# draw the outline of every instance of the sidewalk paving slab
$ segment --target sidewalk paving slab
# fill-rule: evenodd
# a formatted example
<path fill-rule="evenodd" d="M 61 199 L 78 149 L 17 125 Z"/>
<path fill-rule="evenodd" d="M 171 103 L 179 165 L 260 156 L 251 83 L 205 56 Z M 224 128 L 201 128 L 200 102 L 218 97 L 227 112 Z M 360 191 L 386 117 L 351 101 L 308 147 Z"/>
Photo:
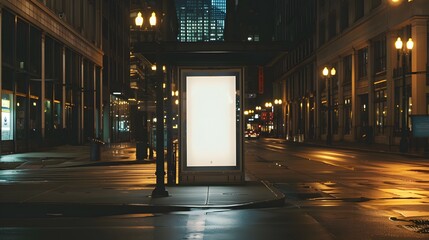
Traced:
<path fill-rule="evenodd" d="M 39 191 L 35 190 L 31 193 L 23 193 L 27 188 L 8 189 L 8 197 L 0 197 L 0 217 L 11 217 L 46 216 L 50 215 L 67 216 L 87 215 L 91 216 L 100 215 L 108 215 L 130 213 L 146 213 L 180 211 L 188 211 L 194 209 L 233 209 L 275 207 L 283 206 L 285 199 L 284 195 L 266 182 L 247 182 L 241 185 L 209 186 L 166 186 L 170 196 L 161 198 L 151 198 L 151 192 L 155 186 L 146 186 L 129 190 L 121 188 L 107 188 L 96 186 L 81 187 L 77 186 L 63 186 L 52 189 L 43 188 Z"/>

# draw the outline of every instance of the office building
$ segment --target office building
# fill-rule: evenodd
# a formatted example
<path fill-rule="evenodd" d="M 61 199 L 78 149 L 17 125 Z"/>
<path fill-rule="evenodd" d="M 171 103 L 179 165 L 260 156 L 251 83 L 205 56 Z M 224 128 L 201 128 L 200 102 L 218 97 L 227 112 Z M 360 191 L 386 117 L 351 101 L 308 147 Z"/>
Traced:
<path fill-rule="evenodd" d="M 179 28 L 178 41 L 182 42 L 219 41 L 224 41 L 224 34 L 226 11 L 226 0 L 176 0 L 177 15 L 179 23 Z"/>
<path fill-rule="evenodd" d="M 290 59 L 283 61 L 285 76 L 276 78 L 282 82 L 282 95 L 285 102 L 285 125 L 290 139 L 297 140 L 312 138 L 319 140 L 332 140 L 332 145 L 339 141 L 364 141 L 368 143 L 374 142 L 402 148 L 404 141 L 409 146 L 401 150 L 418 149 L 421 139 L 413 137 L 412 115 L 427 115 L 429 106 L 427 65 L 428 59 L 428 41 L 429 6 L 425 0 L 398 1 L 388 0 L 354 0 L 332 1 L 317 1 L 317 31 L 315 40 L 309 47 L 316 47 L 316 63 L 313 67 L 309 66 L 308 72 L 296 72 L 295 79 L 286 77 L 293 70 L 295 65 L 303 64 L 306 60 L 302 58 L 309 51 L 299 47 L 290 52 Z M 401 50 L 395 49 L 395 43 L 400 38 L 403 42 Z M 406 42 L 411 39 L 414 47 L 408 50 Z M 322 72 L 325 67 L 334 72 L 328 71 L 326 77 Z M 302 1 L 287 1 L 297 5 Z M 294 11 L 285 6 L 284 11 Z M 301 15 L 298 10 L 295 17 Z"/>
<path fill-rule="evenodd" d="M 42 147 L 60 144 L 83 144 L 94 138 L 111 139 L 114 113 L 110 107 L 111 94 L 110 87 L 116 91 L 117 82 L 124 83 L 129 76 L 127 62 L 129 56 L 127 32 L 129 28 L 128 19 L 120 15 L 127 16 L 129 12 L 127 3 L 122 1 L 93 0 L 61 1 L 41 0 L 37 1 L 23 0 L 18 1 L 0 0 L 1 36 L 1 56 L 0 61 L 1 71 L 0 78 L 2 98 L 1 152 L 22 152 L 36 150 Z M 111 18 L 113 12 L 115 19 Z"/>

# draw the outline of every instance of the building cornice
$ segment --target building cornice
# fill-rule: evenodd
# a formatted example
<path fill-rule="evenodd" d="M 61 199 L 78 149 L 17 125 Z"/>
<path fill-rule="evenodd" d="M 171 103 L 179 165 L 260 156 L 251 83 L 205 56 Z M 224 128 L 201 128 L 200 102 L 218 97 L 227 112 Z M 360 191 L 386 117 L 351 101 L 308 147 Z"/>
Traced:
<path fill-rule="evenodd" d="M 61 20 L 60 17 L 55 14 L 44 5 L 36 0 L 3 0 L 1 6 L 10 9 L 22 18 L 46 32 L 53 37 L 61 41 L 70 48 L 81 54 L 93 62 L 97 65 L 102 66 L 103 64 L 103 51 L 90 42 L 64 21 Z"/>

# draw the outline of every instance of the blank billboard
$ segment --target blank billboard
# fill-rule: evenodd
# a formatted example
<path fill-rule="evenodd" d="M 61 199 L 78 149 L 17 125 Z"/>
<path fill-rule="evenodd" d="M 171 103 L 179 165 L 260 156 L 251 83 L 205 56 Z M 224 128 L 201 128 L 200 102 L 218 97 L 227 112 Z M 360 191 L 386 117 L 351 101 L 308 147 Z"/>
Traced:
<path fill-rule="evenodd" d="M 186 76 L 186 143 L 187 167 L 228 167 L 237 165 L 237 120 L 236 87 L 236 76 Z"/>

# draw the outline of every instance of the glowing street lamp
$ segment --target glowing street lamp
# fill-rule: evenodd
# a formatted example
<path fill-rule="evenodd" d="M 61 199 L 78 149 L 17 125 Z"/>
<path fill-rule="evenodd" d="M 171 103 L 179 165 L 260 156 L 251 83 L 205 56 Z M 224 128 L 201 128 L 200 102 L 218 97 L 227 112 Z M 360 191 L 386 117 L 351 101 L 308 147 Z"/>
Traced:
<path fill-rule="evenodd" d="M 155 12 L 152 12 L 150 19 L 149 18 L 150 26 L 152 27 L 156 26 L 157 20 Z"/>
<path fill-rule="evenodd" d="M 281 114 L 279 114 L 279 109 L 277 106 L 280 106 L 282 104 L 282 100 L 280 99 L 275 99 L 274 101 L 274 105 L 275 105 L 277 109 L 275 109 L 275 113 L 273 114 L 275 114 L 276 122 L 276 137 L 279 137 L 279 124 L 280 126 L 279 121 L 280 119 L 279 115 L 281 116 Z M 280 109 L 281 111 L 281 108 Z"/>
<path fill-rule="evenodd" d="M 135 22 L 136 26 L 140 28 L 142 27 L 144 23 L 144 19 L 141 12 L 138 12 L 136 18 L 135 17 Z M 149 23 L 151 27 L 155 27 L 157 23 L 157 19 L 155 11 L 154 13 L 153 11 L 149 19 Z"/>
<path fill-rule="evenodd" d="M 135 17 L 135 22 L 136 26 L 141 27 L 142 27 L 144 20 L 142 16 L 141 12 L 138 12 L 136 19 Z"/>
<path fill-rule="evenodd" d="M 165 188 L 164 177 L 165 173 L 164 166 L 164 121 L 161 120 L 164 119 L 164 110 L 163 103 L 164 99 L 163 92 L 163 83 L 162 78 L 158 76 L 159 78 L 157 82 L 156 93 L 156 117 L 159 121 L 156 122 L 156 150 L 157 154 L 156 161 L 156 186 L 152 193 L 152 197 L 165 197 L 169 196 L 168 192 Z M 144 21 L 141 11 L 140 13 L 139 11 L 135 19 L 135 23 L 137 27 L 142 28 Z M 155 27 L 157 23 L 156 13 L 153 11 L 149 19 L 149 23 L 151 28 Z M 162 68 L 159 62 L 159 69 L 157 69 L 156 65 L 152 65 L 152 70 L 156 71 L 156 74 L 162 74 Z M 157 32 L 150 30 L 154 35 L 153 40 L 155 40 Z M 145 27 L 143 31 L 149 31 Z M 172 124 L 168 124 L 169 126 Z"/>
<path fill-rule="evenodd" d="M 407 105 L 407 97 L 405 69 L 407 68 L 406 63 L 406 56 L 410 53 L 414 46 L 414 42 L 410 37 L 408 40 L 405 47 L 404 46 L 403 42 L 400 37 L 398 37 L 395 43 L 395 48 L 397 49 L 398 53 L 398 69 L 399 67 L 399 55 L 401 55 L 402 67 L 402 104 L 403 108 L 402 113 L 402 126 L 401 130 L 400 151 L 403 152 L 407 152 L 408 150 L 408 134 L 407 119 L 406 121 L 407 116 L 406 109 L 409 108 L 405 105 Z"/>
<path fill-rule="evenodd" d="M 331 82 L 332 77 L 336 75 L 336 70 L 333 66 L 329 71 L 328 67 L 324 67 L 324 68 L 322 71 L 322 73 L 326 80 L 327 88 L 327 94 L 328 92 L 327 101 L 328 114 L 327 133 L 327 138 L 326 140 L 328 145 L 331 145 L 332 143 L 332 131 L 331 120 L 332 116 L 331 101 Z"/>

